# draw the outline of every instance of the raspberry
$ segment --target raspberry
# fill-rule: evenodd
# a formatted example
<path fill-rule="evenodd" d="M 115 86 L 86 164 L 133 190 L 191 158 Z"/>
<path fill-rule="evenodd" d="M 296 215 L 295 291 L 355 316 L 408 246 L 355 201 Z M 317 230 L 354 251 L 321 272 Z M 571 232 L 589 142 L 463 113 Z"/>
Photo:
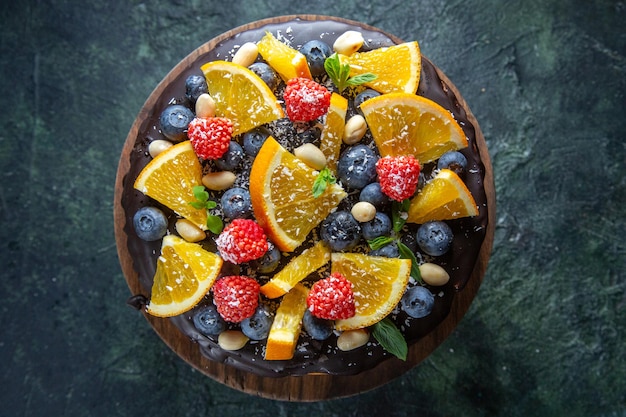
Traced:
<path fill-rule="evenodd" d="M 222 258 L 227 261 L 238 264 L 250 261 L 261 257 L 268 251 L 268 244 L 266 236 L 263 230 L 255 221 L 248 219 L 235 219 L 222 231 L 216 240 L 217 247 Z"/>
<path fill-rule="evenodd" d="M 221 157 L 228 151 L 233 131 L 233 124 L 229 119 L 220 117 L 212 117 L 208 118 L 195 118 L 189 123 L 187 135 L 189 138 L 197 156 L 204 159 L 217 159 Z"/>
<path fill-rule="evenodd" d="M 317 281 L 312 287 L 307 298 L 307 305 L 312 315 L 322 319 L 331 320 L 347 319 L 355 315 L 355 304 L 354 295 L 352 289 L 352 283 L 339 273 L 333 273 L 327 278 Z"/>
<path fill-rule="evenodd" d="M 392 199 L 400 202 L 411 197 L 415 192 L 418 184 L 420 169 L 419 161 L 411 155 L 404 155 L 395 157 L 388 156 L 377 160 L 376 168 L 382 192 Z"/>
<path fill-rule="evenodd" d="M 330 105 L 331 93 L 323 86 L 307 78 L 293 78 L 287 82 L 287 86 L 285 89 L 283 98 L 285 103 L 287 115 L 292 121 L 307 122 L 314 120 L 323 115 L 327 112 Z"/>
<path fill-rule="evenodd" d="M 243 320 L 252 316 L 257 308 L 260 291 L 260 286 L 258 282 L 252 278 L 244 276 L 227 276 L 218 280 L 212 287 L 214 304 L 216 305 L 217 310 L 224 320 L 235 323 L 241 322 Z"/>

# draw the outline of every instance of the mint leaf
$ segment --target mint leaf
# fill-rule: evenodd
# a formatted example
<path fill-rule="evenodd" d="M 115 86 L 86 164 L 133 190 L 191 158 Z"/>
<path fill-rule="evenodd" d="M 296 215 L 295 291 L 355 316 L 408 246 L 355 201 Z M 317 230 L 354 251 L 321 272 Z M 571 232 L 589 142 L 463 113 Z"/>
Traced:
<path fill-rule="evenodd" d="M 394 242 L 395 240 L 394 238 L 387 236 L 380 236 L 368 241 L 367 242 L 371 250 L 376 250 L 381 248 L 385 246 L 390 243 Z"/>
<path fill-rule="evenodd" d="M 392 216 L 393 230 L 398 233 L 402 228 L 406 222 L 407 214 L 410 204 L 410 199 L 406 199 L 401 202 L 393 201 L 392 208 Z"/>
<path fill-rule="evenodd" d="M 223 229 L 223 222 L 221 218 L 217 216 L 213 215 L 208 215 L 207 222 L 207 227 L 211 232 L 215 234 L 219 234 Z"/>
<path fill-rule="evenodd" d="M 321 196 L 324 192 L 329 184 L 336 184 L 336 179 L 333 174 L 328 167 L 324 167 L 319 173 L 313 184 L 312 191 L 314 198 Z"/>
<path fill-rule="evenodd" d="M 419 268 L 419 264 L 416 258 L 414 253 L 402 242 L 398 241 L 397 243 L 401 258 L 406 259 L 411 259 L 411 271 L 410 273 L 411 277 L 421 284 L 423 284 L 423 282 Z"/>
<path fill-rule="evenodd" d="M 209 195 L 204 186 L 200 185 L 196 186 L 194 186 L 192 190 L 195 198 L 200 202 L 205 202 L 209 199 Z"/>
<path fill-rule="evenodd" d="M 358 75 L 351 77 L 347 80 L 347 84 L 350 86 L 355 86 L 363 84 L 369 82 L 374 81 L 377 77 L 377 75 L 370 73 L 366 73 Z"/>
<path fill-rule="evenodd" d="M 405 361 L 408 353 L 408 347 L 406 341 L 400 331 L 390 319 L 387 317 L 374 325 L 372 334 L 376 340 L 380 343 L 383 348 L 400 359 Z"/>
<path fill-rule="evenodd" d="M 189 206 L 190 205 L 194 208 L 200 210 L 198 209 L 202 209 L 206 207 L 206 203 L 198 201 L 193 201 L 195 202 L 189 202 Z"/>

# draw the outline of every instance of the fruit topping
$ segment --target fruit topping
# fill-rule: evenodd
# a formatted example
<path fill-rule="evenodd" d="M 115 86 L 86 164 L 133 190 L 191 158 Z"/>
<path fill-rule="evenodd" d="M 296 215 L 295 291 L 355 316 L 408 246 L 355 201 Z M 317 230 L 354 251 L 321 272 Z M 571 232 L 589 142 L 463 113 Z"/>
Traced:
<path fill-rule="evenodd" d="M 307 59 L 304 54 L 277 39 L 272 33 L 267 32 L 264 36 L 257 44 L 259 52 L 263 58 L 280 76 L 285 82 L 293 78 L 301 77 L 310 79 L 311 75 L 307 61 Z"/>
<path fill-rule="evenodd" d="M 262 340 L 267 338 L 274 318 L 274 315 L 268 307 L 264 305 L 259 305 L 252 316 L 242 320 L 240 324 L 242 333 L 252 340 Z"/>
<path fill-rule="evenodd" d="M 192 104 L 196 102 L 200 95 L 208 93 L 208 88 L 207 83 L 205 77 L 198 75 L 191 75 L 186 78 L 185 85 L 185 94 L 187 98 Z"/>
<path fill-rule="evenodd" d="M 193 119 L 195 117 L 192 111 L 183 105 L 174 104 L 176 105 L 171 105 L 165 108 L 161 114 L 159 120 L 161 131 L 167 138 L 174 142 L 179 142 L 188 138 L 186 134 L 189 124 Z"/>
<path fill-rule="evenodd" d="M 252 71 L 265 82 L 268 87 L 273 91 L 277 88 L 280 82 L 280 79 L 278 75 L 268 64 L 260 62 L 256 62 L 247 67 Z"/>
<path fill-rule="evenodd" d="M 174 235 L 166 235 L 163 239 L 161 250 L 161 254 L 158 259 L 151 294 L 150 302 L 147 307 L 147 312 L 153 315 L 161 317 L 168 317 L 181 314 L 191 309 L 202 299 L 212 286 L 220 271 L 223 262 L 221 258 L 214 253 L 204 250 L 199 244 L 186 242 L 181 238 Z"/>
<path fill-rule="evenodd" d="M 256 270 L 262 274 L 270 273 L 276 269 L 282 257 L 280 250 L 274 245 L 270 244 L 267 252 L 258 260 Z"/>
<path fill-rule="evenodd" d="M 434 296 L 426 287 L 420 286 L 414 286 L 407 289 L 401 300 L 401 308 L 410 316 L 414 318 L 421 318 L 430 314 L 434 305 Z"/>
<path fill-rule="evenodd" d="M 382 212 L 377 212 L 372 220 L 361 224 L 362 232 L 363 237 L 367 240 L 371 240 L 381 236 L 386 236 L 390 234 L 392 230 L 392 222 L 389 216 Z"/>
<path fill-rule="evenodd" d="M 450 170 L 446 169 L 441 169 L 433 179 L 426 183 L 422 189 L 411 201 L 408 213 L 407 222 L 413 223 L 422 224 L 430 220 L 449 220 L 457 218 L 474 216 L 478 215 L 478 209 L 475 200 L 466 186 L 457 174 Z"/>
<path fill-rule="evenodd" d="M 215 241 L 220 254 L 223 259 L 234 264 L 239 264 L 260 258 L 268 251 L 268 244 L 266 236 L 263 230 L 254 220 L 246 219 L 235 219 L 227 226 L 223 230 Z"/>
<path fill-rule="evenodd" d="M 160 239 L 167 233 L 168 221 L 165 215 L 160 209 L 151 206 L 147 206 L 139 209 L 135 214 L 133 218 L 133 225 L 136 233 L 139 238 L 148 241 L 155 241 Z"/>
<path fill-rule="evenodd" d="M 213 296 L 213 300 L 219 313 L 223 319 L 229 322 L 238 323 L 254 314 L 258 305 L 259 289 L 260 287 L 257 281 L 252 278 L 245 276 L 225 276 L 216 281 L 212 288 Z"/>
<path fill-rule="evenodd" d="M 187 134 L 196 153 L 201 159 L 218 159 L 228 151 L 233 132 L 233 124 L 229 119 L 221 117 L 205 118 L 194 118 L 189 125 Z"/>
<path fill-rule="evenodd" d="M 332 250 L 337 252 L 344 251 L 348 251 L 354 248 L 361 238 L 361 227 L 358 221 L 354 218 L 350 212 L 340 210 L 332 213 L 322 221 L 320 231 L 320 237 Z"/>
<path fill-rule="evenodd" d="M 307 298 L 307 306 L 313 316 L 328 320 L 332 320 L 347 319 L 354 316 L 355 312 L 355 305 L 354 294 L 352 288 L 352 283 L 339 273 L 333 273 L 328 277 L 317 281 L 312 287 Z"/>
<path fill-rule="evenodd" d="M 372 204 L 377 210 L 383 210 L 389 206 L 391 202 L 390 198 L 382 192 L 381 186 L 379 182 L 374 182 L 365 186 L 361 191 L 359 195 L 359 201 L 364 202 L 368 202 Z"/>
<path fill-rule="evenodd" d="M 449 169 L 461 177 L 462 177 L 465 172 L 467 168 L 467 159 L 461 152 L 455 151 L 448 151 L 441 156 L 437 162 L 437 167 L 439 170 L 444 169 Z"/>
<path fill-rule="evenodd" d="M 312 76 L 321 76 L 325 74 L 324 62 L 333 52 L 330 46 L 325 42 L 318 40 L 311 40 L 302 45 L 299 49 L 299 52 L 305 56 Z"/>
<path fill-rule="evenodd" d="M 284 117 L 284 113 L 275 95 L 265 82 L 249 69 L 233 63 L 224 61 L 213 61 L 202 66 L 201 68 L 206 78 L 209 89 L 216 105 L 215 115 L 221 117 L 225 117 L 231 120 L 233 124 L 233 136 L 237 136 L 262 125 Z"/>
<path fill-rule="evenodd" d="M 346 149 L 341 155 L 337 164 L 337 175 L 343 185 L 353 189 L 361 189 L 376 179 L 376 164 L 379 158 L 368 146 L 361 144 L 357 144 Z"/>
<path fill-rule="evenodd" d="M 419 162 L 411 155 L 404 155 L 395 157 L 387 156 L 378 160 L 376 164 L 376 170 L 382 192 L 392 199 L 400 202 L 413 196 L 417 188 L 419 178 L 420 168 Z"/>
<path fill-rule="evenodd" d="M 320 149 L 326 157 L 328 168 L 335 170 L 340 153 L 345 126 L 345 121 L 348 105 L 347 99 L 336 93 L 332 93 L 330 103 L 321 133 L 320 142 Z"/>
<path fill-rule="evenodd" d="M 257 155 L 263 145 L 265 141 L 270 135 L 269 131 L 264 128 L 258 128 L 247 132 L 243 136 L 243 148 L 246 155 L 253 157 Z"/>
<path fill-rule="evenodd" d="M 418 229 L 416 235 L 418 244 L 422 251 L 431 256 L 440 256 L 448 252 L 451 247 L 454 236 L 452 230 L 448 224 L 442 221 L 430 221 L 421 225 Z"/>
<path fill-rule="evenodd" d="M 193 315 L 193 321 L 194 325 L 199 332 L 206 336 L 216 336 L 226 330 L 226 323 L 217 310 L 216 305 L 204 305 L 196 310 Z"/>
<path fill-rule="evenodd" d="M 292 358 L 297 344 L 301 329 L 302 319 L 307 307 L 306 301 L 309 289 L 300 283 L 294 286 L 288 293 L 284 295 L 276 312 L 267 340 L 264 359 L 269 360 L 288 360 Z"/>
<path fill-rule="evenodd" d="M 225 218 L 235 219 L 240 218 L 249 218 L 252 214 L 252 208 L 249 191 L 240 187 L 234 187 L 225 191 L 221 198 L 221 206 Z"/>
<path fill-rule="evenodd" d="M 244 150 L 238 142 L 231 140 L 229 146 L 227 150 L 220 158 L 215 160 L 215 164 L 218 169 L 225 171 L 233 171 L 237 169 L 240 165 L 244 158 Z"/>
<path fill-rule="evenodd" d="M 302 321 L 302 325 L 311 338 L 315 340 L 325 340 L 329 338 L 333 333 L 334 327 L 333 321 L 319 318 L 312 315 L 310 309 L 307 309 L 304 314 Z"/>
<path fill-rule="evenodd" d="M 283 97 L 288 117 L 293 121 L 298 122 L 308 122 L 316 119 L 326 114 L 330 105 L 331 97 L 331 93 L 323 86 L 307 78 L 293 78 L 288 81 L 284 93 Z"/>

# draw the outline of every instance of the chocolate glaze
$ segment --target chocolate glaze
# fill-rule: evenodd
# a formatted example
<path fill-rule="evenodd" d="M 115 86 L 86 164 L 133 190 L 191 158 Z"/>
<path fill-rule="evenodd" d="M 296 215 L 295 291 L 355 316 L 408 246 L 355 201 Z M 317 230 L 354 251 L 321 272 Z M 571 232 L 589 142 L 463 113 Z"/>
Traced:
<path fill-rule="evenodd" d="M 172 102 L 186 104 L 184 82 L 188 75 L 201 74 L 200 65 L 213 60 L 230 59 L 238 47 L 248 41 L 257 42 L 267 30 L 286 39 L 296 48 L 311 39 L 321 39 L 330 44 L 341 34 L 348 30 L 357 30 L 363 33 L 366 42 L 363 49 L 372 49 L 397 43 L 397 39 L 379 30 L 353 22 L 353 24 L 331 20 L 323 21 L 310 21 L 303 18 L 277 24 L 271 24 L 239 33 L 221 42 L 213 49 L 201 54 L 170 83 L 158 86 L 164 89 L 153 108 L 137 116 L 142 120 L 130 162 L 130 169 L 124 180 L 122 204 L 126 217 L 125 232 L 128 236 L 128 250 L 134 260 L 134 266 L 145 294 L 149 296 L 161 242 L 146 242 L 137 237 L 132 227 L 132 216 L 143 205 L 160 205 L 132 188 L 134 180 L 150 159 L 147 150 L 148 143 L 156 139 L 165 139 L 158 129 L 158 119 L 162 110 Z M 453 93 L 440 78 L 433 64 L 422 57 L 422 70 L 418 94 L 433 100 L 451 111 L 468 138 L 469 147 L 462 151 L 468 159 L 468 169 L 464 179 L 479 208 L 479 216 L 448 222 L 456 235 L 450 252 L 435 261 L 449 272 L 451 279 L 447 286 L 430 289 L 437 296 L 433 312 L 424 319 L 411 319 L 398 310 L 391 315 L 403 332 L 409 346 L 434 329 L 448 315 L 455 292 L 462 290 L 470 277 L 485 235 L 488 216 L 483 181 L 485 172 L 476 143 L 474 126 L 468 121 L 466 113 Z M 293 359 L 289 361 L 263 361 L 264 342 L 251 342 L 242 349 L 235 352 L 223 351 L 217 344 L 217 339 L 208 338 L 197 332 L 191 320 L 194 310 L 185 314 L 169 319 L 187 336 L 196 342 L 203 355 L 210 359 L 262 376 L 276 377 L 321 373 L 344 375 L 355 374 L 374 367 L 391 356 L 372 337 L 368 344 L 354 351 L 343 352 L 336 349 L 336 335 L 323 342 L 313 340 L 302 334 Z M 142 308 L 145 302 L 143 298 L 135 296 L 130 300 L 133 307 Z M 170 220 L 171 232 L 176 218 L 171 211 L 164 209 Z M 207 238 L 206 247 L 212 250 L 213 244 Z"/>

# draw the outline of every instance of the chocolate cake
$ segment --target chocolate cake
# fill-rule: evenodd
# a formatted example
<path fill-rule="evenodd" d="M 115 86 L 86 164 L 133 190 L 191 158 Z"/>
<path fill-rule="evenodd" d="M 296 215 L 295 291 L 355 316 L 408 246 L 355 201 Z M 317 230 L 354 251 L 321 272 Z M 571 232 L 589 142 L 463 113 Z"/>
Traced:
<path fill-rule="evenodd" d="M 184 61 L 193 63 L 177 72 L 176 78 L 167 77 L 159 87 L 160 94 L 152 107 L 138 116 L 138 127 L 133 148 L 128 160 L 121 161 L 120 165 L 128 166 L 123 173 L 120 205 L 125 217 L 125 224 L 118 227 L 116 233 L 123 234 L 125 245 L 117 250 L 129 252 L 142 291 L 132 296 L 128 303 L 142 309 L 150 298 L 150 292 L 162 241 L 147 241 L 139 238 L 133 226 L 133 217 L 140 207 L 157 205 L 168 215 L 168 234 L 177 234 L 173 226 L 178 216 L 134 188 L 133 183 L 139 174 L 152 158 L 148 151 L 148 144 L 157 139 L 167 139 L 160 130 L 159 117 L 166 106 L 176 103 L 193 109 L 185 95 L 185 80 L 192 75 L 202 75 L 201 66 L 209 62 L 220 60 L 230 61 L 240 46 L 247 42 L 257 42 L 268 32 L 287 40 L 295 48 L 311 40 L 322 40 L 331 45 L 341 35 L 350 29 L 362 33 L 365 40 L 361 50 L 365 51 L 398 44 L 400 40 L 373 27 L 343 20 L 308 20 L 304 17 L 278 23 L 272 23 L 238 32 L 234 36 L 224 39 L 209 50 L 192 54 Z M 485 237 L 488 221 L 488 205 L 484 186 L 485 170 L 476 139 L 476 127 L 471 122 L 459 99 L 440 77 L 434 64 L 422 56 L 420 78 L 417 94 L 432 100 L 451 112 L 466 136 L 469 146 L 459 151 L 467 158 L 467 166 L 463 179 L 478 207 L 478 216 L 447 221 L 454 234 L 452 247 L 446 254 L 431 261 L 442 266 L 451 277 L 445 285 L 429 288 L 435 297 L 434 307 L 427 317 L 416 319 L 410 317 L 398 307 L 390 314 L 409 346 L 435 329 L 448 315 L 454 298 L 464 288 L 471 276 Z M 266 377 L 294 376 L 321 373 L 336 375 L 353 375 L 372 368 L 393 356 L 373 337 L 364 345 L 351 351 L 342 351 L 337 348 L 337 333 L 322 341 L 312 339 L 303 331 L 291 360 L 272 361 L 263 359 L 264 341 L 250 341 L 241 349 L 232 351 L 222 350 L 215 337 L 205 336 L 193 326 L 193 309 L 186 313 L 161 320 L 169 320 L 187 337 L 197 343 L 197 347 L 205 357 L 243 371 Z M 422 168 L 427 175 L 437 169 L 434 163 Z M 214 237 L 208 236 L 205 247 L 214 248 Z M 419 255 L 419 260 L 430 259 L 427 255 Z M 417 226 L 411 225 L 410 232 L 414 234 Z M 349 108 L 348 115 L 356 113 L 354 108 Z M 343 204 L 355 201 L 349 197 Z M 211 302 L 208 296 L 201 304 Z"/>

